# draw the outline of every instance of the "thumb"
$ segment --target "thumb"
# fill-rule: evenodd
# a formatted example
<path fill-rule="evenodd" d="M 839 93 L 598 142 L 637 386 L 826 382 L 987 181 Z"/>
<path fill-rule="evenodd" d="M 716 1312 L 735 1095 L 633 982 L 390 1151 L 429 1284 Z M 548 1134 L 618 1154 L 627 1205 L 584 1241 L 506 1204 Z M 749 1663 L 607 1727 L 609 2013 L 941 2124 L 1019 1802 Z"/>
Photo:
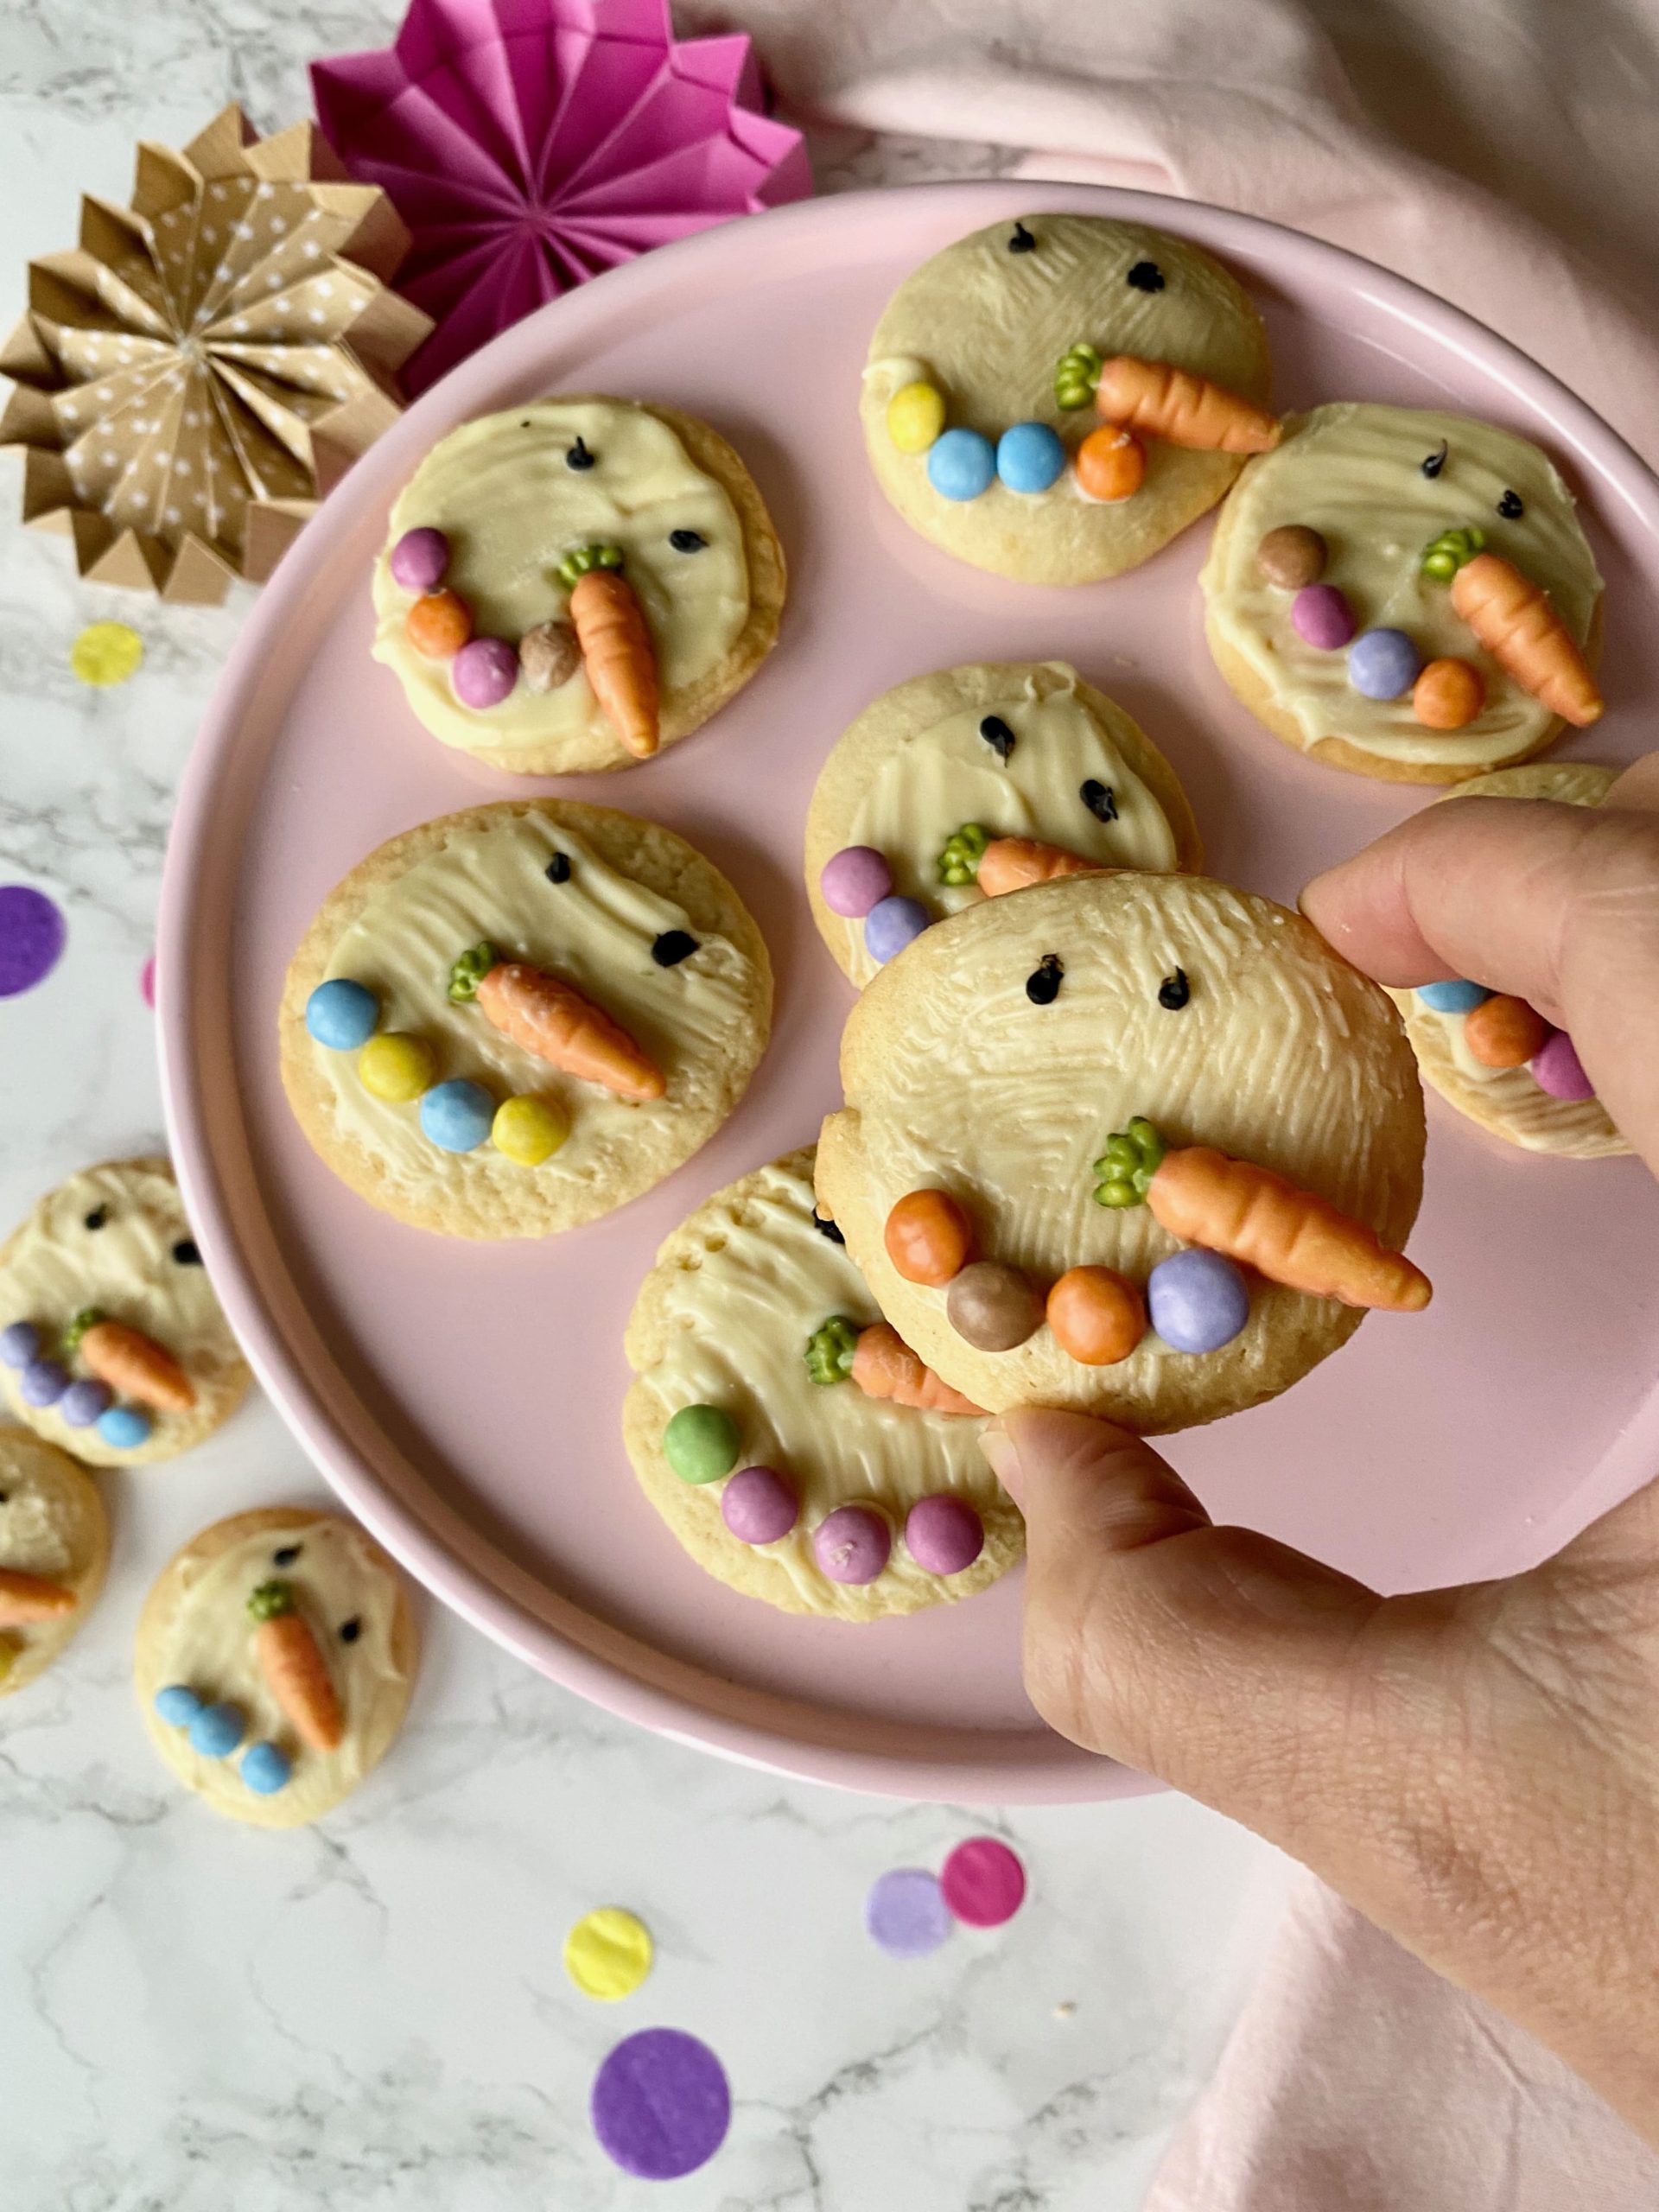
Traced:
<path fill-rule="evenodd" d="M 1198 1498 L 1144 1440 L 1079 1414 L 1025 1408 L 1005 1414 L 983 1433 L 981 1448 L 1027 1516 L 1029 1558 L 1025 1602 L 1025 1670 L 1028 1691 L 1043 1718 L 1071 1739 L 1156 1776 L 1306 1856 L 1314 1840 L 1292 1824 L 1321 1800 L 1319 1788 L 1288 1789 L 1292 1775 L 1359 1753 L 1354 1694 L 1362 1674 L 1360 1647 L 1383 1601 L 1360 1584 L 1263 1535 L 1212 1524 Z"/>

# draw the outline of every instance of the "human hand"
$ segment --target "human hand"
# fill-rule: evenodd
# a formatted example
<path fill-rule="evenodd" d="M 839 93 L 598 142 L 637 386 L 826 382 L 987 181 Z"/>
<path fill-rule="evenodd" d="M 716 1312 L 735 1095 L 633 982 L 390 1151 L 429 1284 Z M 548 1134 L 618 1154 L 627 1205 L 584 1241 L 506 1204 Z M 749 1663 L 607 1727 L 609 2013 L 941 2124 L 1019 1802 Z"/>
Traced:
<path fill-rule="evenodd" d="M 1074 1414 L 1024 1408 L 985 1431 L 986 1455 L 1028 1518 L 1025 1672 L 1037 1708 L 1067 1737 L 1161 1778 L 1246 1824 L 1302 1860 L 1437 1970 L 1487 1999 L 1555 2049 L 1654 2143 L 1659 2136 L 1659 1484 L 1641 1491 L 1540 1567 L 1507 1581 L 1388 1599 L 1265 1536 L 1212 1524 L 1200 1503 L 1153 1449 L 1126 1432 Z M 1400 987 L 1455 973 L 1523 996 L 1571 1035 L 1604 1103 L 1632 1146 L 1659 1173 L 1659 754 L 1630 769 L 1596 810 L 1504 800 L 1432 807 L 1307 887 L 1303 908 L 1328 939 L 1365 971 Z"/>

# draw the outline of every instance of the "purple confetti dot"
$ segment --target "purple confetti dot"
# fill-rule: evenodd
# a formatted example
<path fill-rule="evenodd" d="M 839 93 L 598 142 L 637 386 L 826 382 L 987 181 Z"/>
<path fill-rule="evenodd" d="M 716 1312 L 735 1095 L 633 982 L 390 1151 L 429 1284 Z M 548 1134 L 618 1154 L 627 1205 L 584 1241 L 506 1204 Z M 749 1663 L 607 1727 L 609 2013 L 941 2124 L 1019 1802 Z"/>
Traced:
<path fill-rule="evenodd" d="M 22 885 L 0 886 L 0 997 L 16 995 L 41 983 L 56 964 L 63 950 L 67 929 L 57 905 L 45 894 Z"/>
<path fill-rule="evenodd" d="M 926 1955 L 943 1945 L 951 1931 L 952 1921 L 938 1878 L 925 1869 L 906 1867 L 890 1870 L 874 1882 L 865 1902 L 865 1927 L 874 1942 L 891 1956 L 905 1960 Z"/>
<path fill-rule="evenodd" d="M 729 2126 L 732 2095 L 725 2071 L 713 2051 L 696 2037 L 674 2029 L 657 2028 L 630 2036 L 610 2051 L 595 2076 L 591 2099 L 591 2121 L 600 2145 L 620 2169 L 638 2177 L 656 2180 L 679 2178 L 703 2165 L 722 2145 Z"/>

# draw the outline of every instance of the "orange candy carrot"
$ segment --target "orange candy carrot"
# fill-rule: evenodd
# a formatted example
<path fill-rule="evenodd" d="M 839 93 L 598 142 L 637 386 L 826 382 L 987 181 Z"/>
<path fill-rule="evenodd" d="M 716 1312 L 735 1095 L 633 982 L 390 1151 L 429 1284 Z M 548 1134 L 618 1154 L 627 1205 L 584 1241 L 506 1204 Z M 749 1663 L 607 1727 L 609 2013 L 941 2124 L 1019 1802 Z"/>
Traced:
<path fill-rule="evenodd" d="M 1128 429 L 1108 423 L 1090 432 L 1077 448 L 1073 463 L 1079 488 L 1088 498 L 1100 503 L 1115 503 L 1131 497 L 1141 486 L 1146 474 L 1147 459 L 1144 448 Z"/>
<path fill-rule="evenodd" d="M 959 1202 L 942 1189 L 922 1189 L 908 1193 L 893 1206 L 886 1221 L 883 1243 L 897 1273 L 907 1281 L 931 1287 L 944 1287 L 959 1273 L 972 1254 L 974 1238 L 972 1224 Z"/>
<path fill-rule="evenodd" d="M 248 1610 L 258 1624 L 255 1633 L 256 1651 L 271 1694 L 298 1735 L 311 1748 L 325 1752 L 337 1748 L 345 1734 L 341 1711 L 323 1653 L 308 1622 L 297 1611 L 291 1586 L 286 1581 L 274 1580 L 257 1586 L 248 1599 Z"/>
<path fill-rule="evenodd" d="M 1501 994 L 1484 1001 L 1469 1013 L 1465 1020 L 1464 1039 L 1471 1057 L 1482 1065 L 1497 1071 L 1521 1066 L 1534 1058 L 1551 1034 L 1551 1025 L 1523 999 Z"/>
<path fill-rule="evenodd" d="M 1096 405 L 1104 421 L 1186 448 L 1247 454 L 1269 451 L 1280 442 L 1280 425 L 1269 412 L 1211 380 L 1163 363 L 1117 355 L 1103 363 L 1096 391 Z"/>
<path fill-rule="evenodd" d="M 594 695 L 629 752 L 642 759 L 655 753 L 658 745 L 658 679 L 652 641 L 638 598 L 627 580 L 612 569 L 596 567 L 580 576 L 570 592 L 569 613 Z"/>
<path fill-rule="evenodd" d="M 1144 1298 L 1136 1286 L 1111 1268 L 1086 1265 L 1068 1269 L 1052 1286 L 1046 1302 L 1046 1319 L 1060 1348 L 1080 1363 L 1091 1366 L 1115 1364 L 1129 1356 L 1147 1332 L 1147 1319 Z"/>
<path fill-rule="evenodd" d="M 976 879 L 979 887 L 988 897 L 995 897 L 1034 884 L 1065 877 L 1103 872 L 1099 865 L 1066 849 L 1033 839 L 1010 837 L 993 839 L 980 859 Z"/>
<path fill-rule="evenodd" d="M 91 1373 L 125 1397 L 162 1412 L 186 1412 L 196 1405 L 196 1389 L 172 1355 L 145 1333 L 119 1322 L 100 1319 L 86 1329 L 79 1339 L 78 1351 Z"/>
<path fill-rule="evenodd" d="M 25 1625 L 53 1618 L 74 1610 L 78 1602 L 75 1592 L 56 1582 L 17 1570 L 0 1568 L 0 1627 Z"/>
<path fill-rule="evenodd" d="M 1450 586 L 1451 602 L 1479 641 L 1515 680 L 1555 714 L 1578 728 L 1593 723 L 1604 711 L 1604 701 L 1581 652 L 1545 594 L 1510 562 L 1491 552 L 1479 552 L 1457 569 Z"/>
<path fill-rule="evenodd" d="M 1370 1229 L 1268 1169 L 1233 1159 L 1207 1147 L 1169 1150 L 1147 1186 L 1147 1202 L 1158 1222 L 1173 1236 L 1249 1264 L 1267 1278 L 1294 1289 L 1359 1306 L 1402 1312 L 1421 1310 L 1428 1304 L 1433 1289 L 1427 1277 L 1402 1255 L 1386 1249 Z"/>
<path fill-rule="evenodd" d="M 471 639 L 473 627 L 471 613 L 465 601 L 453 590 L 444 589 L 423 595 L 412 603 L 405 618 L 405 632 L 410 644 L 427 658 L 450 658 Z"/>
<path fill-rule="evenodd" d="M 978 1415 L 984 1411 L 941 1381 L 903 1341 L 890 1325 L 883 1321 L 863 1329 L 859 1335 L 850 1376 L 866 1395 L 909 1408 L 951 1414 Z"/>
<path fill-rule="evenodd" d="M 476 1001 L 493 1026 L 532 1055 L 575 1077 L 601 1084 L 620 1096 L 640 1102 L 662 1098 L 666 1088 L 664 1076 L 624 1028 L 562 978 L 524 963 L 497 963 L 479 981 Z"/>

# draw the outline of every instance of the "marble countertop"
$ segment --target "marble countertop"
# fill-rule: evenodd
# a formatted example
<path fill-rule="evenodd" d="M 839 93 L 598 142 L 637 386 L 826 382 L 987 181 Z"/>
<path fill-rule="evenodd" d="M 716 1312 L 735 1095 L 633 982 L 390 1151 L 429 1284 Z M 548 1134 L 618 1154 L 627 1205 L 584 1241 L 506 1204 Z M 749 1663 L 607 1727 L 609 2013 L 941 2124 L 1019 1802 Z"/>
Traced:
<path fill-rule="evenodd" d="M 424 1665 L 405 1734 L 377 1777 L 319 1829 L 266 1834 L 221 1821 L 175 1787 L 149 1752 L 131 1701 L 127 1651 L 141 1595 L 171 1550 L 199 1527 L 240 1507 L 324 1493 L 270 1408 L 256 1400 L 206 1447 L 113 1484 L 114 1567 L 97 1615 L 62 1663 L 0 1710 L 0 2150 L 7 2212 L 340 2212 L 391 2206 L 402 2212 L 600 2212 L 649 2197 L 600 2154 L 586 2120 L 593 2070 L 620 2035 L 657 2023 L 690 2029 L 720 2052 L 734 2082 L 735 2120 L 723 2152 L 664 2200 L 702 2212 L 1134 2212 L 1173 2123 L 1207 2074 L 1275 1910 L 1282 1863 L 1239 1830 L 1175 1798 L 994 1816 L 864 1800 L 732 1767 L 609 1720 L 429 1606 Z M 249 597 L 214 612 L 181 610 L 76 582 L 65 547 L 0 519 L 0 880 L 35 883 L 66 908 L 69 950 L 43 988 L 0 1004 L 0 1230 L 60 1175 L 97 1160 L 156 1148 L 162 1135 L 151 1017 L 141 994 L 172 795 L 198 717 Z M 382 42 L 393 12 L 213 0 L 156 9 L 24 3 L 10 16 L 0 92 L 8 152 L 0 272 L 9 325 L 28 257 L 72 241 L 80 188 L 124 198 L 137 134 L 180 143 L 232 97 L 268 127 L 307 111 L 303 58 Z M 1033 1888 L 1014 1923 L 901 1966 L 873 1948 L 860 1918 L 869 1882 L 893 1864 L 937 1864 L 953 1840 L 988 1826 L 1018 1846 Z M 565 1980 L 560 1951 L 569 1923 L 601 1903 L 627 1904 L 653 1929 L 659 1963 L 643 1991 L 618 2005 L 593 2004 Z M 995 170 L 994 149 L 849 140 L 815 146 L 825 188 Z M 67 652 L 83 624 L 106 616 L 134 622 L 147 646 L 140 675 L 103 694 L 73 682 Z M 2 495 L 15 515 L 17 469 L 7 464 Z"/>

